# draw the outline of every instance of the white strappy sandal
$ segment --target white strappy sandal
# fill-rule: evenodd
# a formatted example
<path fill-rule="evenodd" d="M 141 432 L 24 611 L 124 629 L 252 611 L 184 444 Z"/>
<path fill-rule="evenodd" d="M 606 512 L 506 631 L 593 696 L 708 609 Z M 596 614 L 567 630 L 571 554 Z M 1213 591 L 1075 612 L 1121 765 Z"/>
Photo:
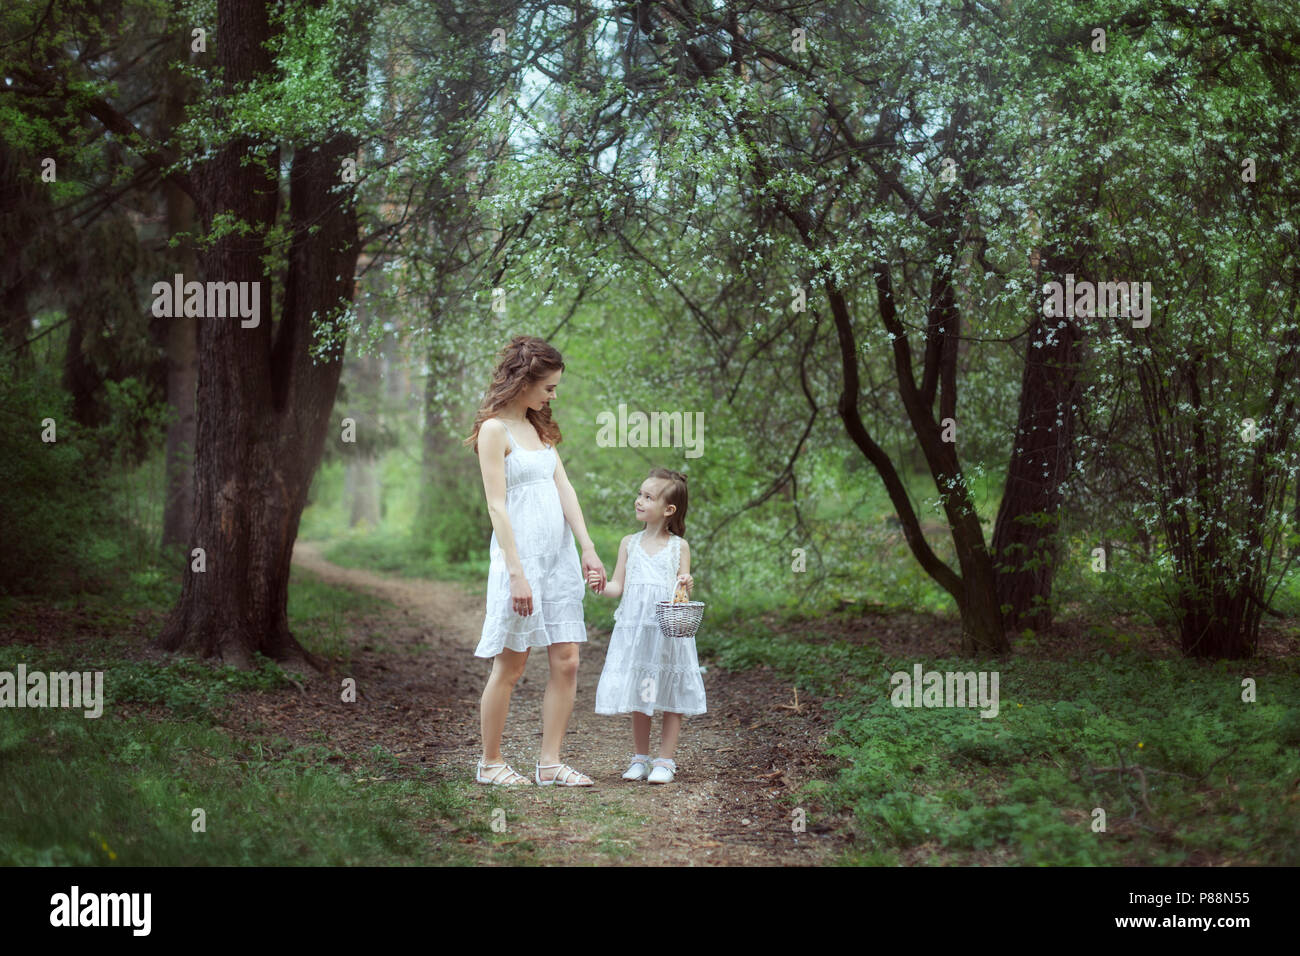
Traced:
<path fill-rule="evenodd" d="M 513 770 L 507 763 L 485 764 L 480 760 L 477 766 L 476 783 L 498 786 L 512 786 L 531 785 L 530 781 L 523 775 Z M 490 775 L 485 777 L 484 771 L 496 771 Z"/>
<path fill-rule="evenodd" d="M 555 785 L 569 787 L 580 787 L 593 786 L 594 782 L 568 765 L 563 764 L 549 765 L 535 764 L 535 779 L 538 786 L 551 786 Z M 540 775 L 540 769 L 557 769 L 556 773 L 551 779 L 543 780 Z M 585 783 L 580 781 L 586 779 Z"/>

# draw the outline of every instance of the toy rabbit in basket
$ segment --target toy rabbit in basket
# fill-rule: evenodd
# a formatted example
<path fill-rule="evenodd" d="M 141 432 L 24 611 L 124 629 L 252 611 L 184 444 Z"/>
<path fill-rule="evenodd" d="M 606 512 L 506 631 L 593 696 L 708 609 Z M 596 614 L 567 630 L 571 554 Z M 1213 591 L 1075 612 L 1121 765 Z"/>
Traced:
<path fill-rule="evenodd" d="M 620 543 L 616 569 L 600 593 L 622 599 L 614 616 L 615 624 L 597 691 L 595 711 L 601 714 L 631 713 L 634 753 L 623 779 L 670 783 L 678 769 L 674 757 L 684 716 L 706 713 L 706 694 L 698 663 L 695 636 L 705 604 L 688 599 L 695 582 L 690 574 L 690 551 L 684 535 L 688 496 L 686 475 L 656 467 L 642 483 L 634 506 L 637 520 L 646 525 L 642 531 L 625 536 Z M 663 713 L 659 756 L 652 761 L 649 756 L 651 719 L 656 709 Z M 593 572 L 587 578 L 594 591 L 599 585 Z"/>

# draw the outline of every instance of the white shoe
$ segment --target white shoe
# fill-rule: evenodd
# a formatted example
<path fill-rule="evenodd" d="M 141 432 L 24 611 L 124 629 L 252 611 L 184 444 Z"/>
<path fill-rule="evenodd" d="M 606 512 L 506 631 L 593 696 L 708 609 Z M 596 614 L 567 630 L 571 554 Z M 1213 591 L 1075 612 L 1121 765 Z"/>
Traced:
<path fill-rule="evenodd" d="M 655 758 L 652 768 L 647 779 L 649 783 L 669 783 L 673 781 L 675 772 L 677 768 L 675 763 L 672 759 L 664 758 Z"/>
<path fill-rule="evenodd" d="M 627 770 L 622 776 L 623 779 L 633 781 L 645 780 L 648 775 L 650 768 L 648 755 L 634 755 L 632 761 Z"/>
<path fill-rule="evenodd" d="M 565 764 L 547 765 L 540 765 L 538 762 L 535 766 L 535 782 L 541 786 L 587 787 L 595 785 L 591 779 Z M 552 769 L 556 771 L 555 775 L 549 779 L 543 780 L 540 775 L 541 769 Z"/>
<path fill-rule="evenodd" d="M 518 786 L 531 784 L 527 778 L 513 770 L 507 763 L 485 764 L 480 760 L 477 766 L 476 783 L 499 786 Z"/>

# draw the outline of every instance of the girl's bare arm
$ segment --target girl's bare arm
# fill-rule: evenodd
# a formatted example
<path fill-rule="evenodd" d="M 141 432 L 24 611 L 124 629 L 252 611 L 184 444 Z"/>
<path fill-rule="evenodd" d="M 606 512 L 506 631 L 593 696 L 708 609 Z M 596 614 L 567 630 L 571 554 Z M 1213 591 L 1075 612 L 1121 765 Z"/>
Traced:
<path fill-rule="evenodd" d="M 627 558 L 627 551 L 629 536 L 625 536 L 620 542 L 616 568 L 613 574 L 605 586 L 603 594 L 616 598 L 621 596 L 623 592 Z M 591 584 L 589 575 L 588 583 Z"/>

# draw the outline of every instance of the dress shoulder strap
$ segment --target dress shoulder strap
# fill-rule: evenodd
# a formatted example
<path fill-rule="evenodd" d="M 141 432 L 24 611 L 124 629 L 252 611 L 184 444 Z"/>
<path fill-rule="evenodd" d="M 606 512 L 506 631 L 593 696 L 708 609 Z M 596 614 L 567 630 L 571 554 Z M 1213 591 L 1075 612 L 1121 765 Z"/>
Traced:
<path fill-rule="evenodd" d="M 682 537 L 673 534 L 672 543 L 673 548 L 672 557 L 673 572 L 674 584 L 678 575 L 680 572 L 680 550 Z"/>
<path fill-rule="evenodd" d="M 517 443 L 513 436 L 513 435 L 508 426 L 502 421 L 502 426 L 506 428 L 507 434 L 511 447 L 517 449 L 518 447 Z"/>

